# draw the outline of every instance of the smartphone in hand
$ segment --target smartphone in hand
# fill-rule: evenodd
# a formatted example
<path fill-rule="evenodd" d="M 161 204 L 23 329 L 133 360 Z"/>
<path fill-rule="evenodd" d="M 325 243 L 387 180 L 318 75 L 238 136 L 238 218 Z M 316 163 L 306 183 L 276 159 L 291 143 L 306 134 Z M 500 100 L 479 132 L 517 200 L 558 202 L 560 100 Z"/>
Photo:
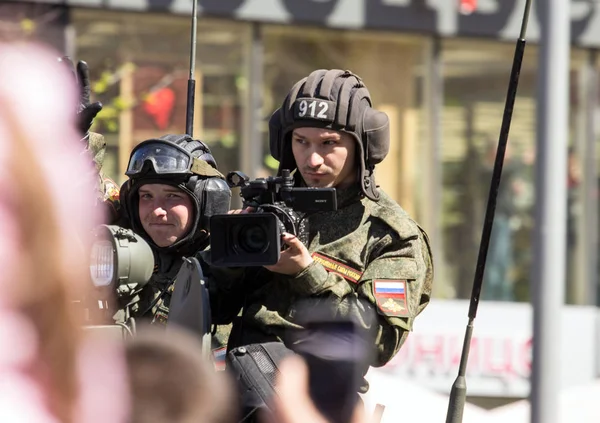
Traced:
<path fill-rule="evenodd" d="M 369 306 L 357 302 L 356 312 L 345 316 L 334 315 L 331 307 L 319 299 L 318 303 L 305 302 L 297 307 L 297 316 L 294 320 L 304 328 L 293 333 L 288 347 L 304 358 L 308 366 L 310 395 L 317 408 L 331 423 L 348 423 L 351 419 L 357 404 L 360 399 L 358 393 L 370 364 L 375 351 L 373 334 L 364 327 L 373 327 L 371 322 L 374 317 Z"/>

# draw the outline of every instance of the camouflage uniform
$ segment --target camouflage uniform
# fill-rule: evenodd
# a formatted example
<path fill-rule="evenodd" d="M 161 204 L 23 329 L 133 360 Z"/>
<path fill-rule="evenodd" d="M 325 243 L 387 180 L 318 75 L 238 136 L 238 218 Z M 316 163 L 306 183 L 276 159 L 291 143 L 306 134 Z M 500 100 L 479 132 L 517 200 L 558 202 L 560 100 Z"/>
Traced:
<path fill-rule="evenodd" d="M 160 249 L 154 248 L 157 263 L 152 276 L 144 290 L 139 294 L 139 299 L 131 308 L 133 317 L 149 319 L 151 323 L 165 325 L 168 319 L 169 305 L 174 288 L 175 280 L 183 262 L 183 255 L 179 253 L 171 253 L 160 251 Z M 87 138 L 88 144 L 86 151 L 92 158 L 98 173 L 97 192 L 98 204 L 106 208 L 105 223 L 110 224 L 116 224 L 129 228 L 131 225 L 120 206 L 120 187 L 103 173 L 101 168 L 103 163 L 106 145 L 101 134 L 90 132 Z M 201 243 L 196 245 L 198 249 L 208 248 L 208 239 Z M 214 348 L 219 348 L 224 345 L 217 343 Z"/>
<path fill-rule="evenodd" d="M 380 190 L 381 199 L 377 202 L 361 196 L 358 187 L 338 192 L 338 210 L 309 216 L 309 243 L 307 247 L 313 258 L 313 263 L 297 275 L 291 276 L 274 273 L 264 268 L 211 268 L 209 276 L 213 317 L 216 323 L 234 322 L 228 348 L 253 343 L 284 340 L 285 330 L 300 328 L 294 321 L 294 303 L 305 298 L 329 300 L 338 315 L 360 314 L 351 298 L 366 299 L 378 312 L 376 336 L 377 355 L 372 365 L 381 366 L 390 360 L 399 349 L 411 330 L 414 319 L 429 302 L 432 288 L 433 274 L 432 256 L 427 236 L 402 208 Z M 405 292 L 392 295 L 377 291 L 381 282 L 390 283 Z M 205 252 L 203 257 L 210 262 L 210 252 Z"/>
<path fill-rule="evenodd" d="M 72 73 L 79 90 L 80 95 L 76 118 L 77 127 L 83 137 L 82 141 L 85 146 L 84 154 L 88 154 L 94 163 L 97 174 L 97 204 L 105 209 L 105 223 L 136 229 L 141 235 L 145 235 L 140 225 L 136 225 L 137 210 L 126 212 L 121 204 L 121 189 L 118 184 L 104 174 L 102 170 L 106 148 L 104 137 L 100 134 L 90 131 L 94 118 L 103 109 L 100 102 L 91 103 L 91 87 L 88 66 L 84 61 L 79 61 L 76 67 L 68 56 L 58 59 L 66 64 Z M 154 251 L 157 264 L 153 275 L 145 288 L 139 295 L 138 302 L 131 307 L 135 317 L 146 317 L 151 319 L 152 323 L 163 324 L 167 323 L 170 301 L 177 274 L 181 267 L 184 255 L 190 255 L 209 246 L 206 231 L 195 227 L 199 236 L 188 234 L 185 248 L 175 250 L 158 248 L 148 239 Z M 216 163 L 207 146 L 201 142 L 176 136 L 175 143 L 187 149 L 201 159 L 210 162 L 210 166 L 199 168 L 198 174 L 203 175 L 203 171 L 208 171 L 207 176 L 216 176 L 208 167 L 212 166 L 216 169 Z M 214 346 L 217 352 L 225 345 L 226 337 L 216 336 Z M 122 194 L 126 197 L 131 190 L 131 183 L 126 183 Z M 158 177 L 152 183 L 173 183 L 166 178 Z M 198 203 L 193 192 L 191 198 Z M 223 209 L 228 210 L 229 201 Z M 222 328 L 218 334 L 224 333 Z M 132 199 L 127 197 L 125 201 Z M 130 205 L 130 209 L 136 209 Z"/>
<path fill-rule="evenodd" d="M 184 257 L 190 257 L 209 247 L 209 237 L 206 228 L 207 223 L 206 216 L 216 212 L 226 213 L 229 208 L 230 190 L 220 173 L 216 169 L 216 163 L 209 149 L 205 144 L 186 135 L 178 135 L 168 134 L 157 139 L 147 140 L 147 145 L 162 143 L 178 147 L 188 152 L 194 159 L 190 174 L 172 173 L 157 173 L 153 170 L 144 170 L 148 156 L 144 161 L 142 168 L 138 173 L 131 175 L 121 188 L 117 208 L 117 220 L 112 223 L 129 228 L 144 238 L 153 250 L 156 265 L 153 274 L 134 305 L 130 307 L 133 317 L 145 319 L 156 325 L 164 325 L 168 322 L 169 308 L 177 276 L 182 266 Z M 139 188 L 145 184 L 166 184 L 176 187 L 189 196 L 194 208 L 194 222 L 190 230 L 174 243 L 165 247 L 159 247 L 145 232 L 139 216 Z M 225 345 L 220 337 L 216 337 L 213 346 L 217 351 Z M 110 184 L 104 183 L 104 192 L 109 192 Z M 136 148 L 145 148 L 141 142 Z M 136 154 L 134 149 L 132 157 Z"/>
<path fill-rule="evenodd" d="M 286 332 L 301 329 L 296 308 L 298 301 L 308 299 L 332 308 L 331 314 L 350 317 L 375 335 L 376 352 L 371 366 L 383 366 L 396 354 L 412 329 L 413 321 L 430 301 L 433 279 L 433 261 L 427 235 L 408 214 L 376 185 L 374 169 L 388 154 L 390 138 L 389 119 L 386 114 L 373 108 L 369 91 L 358 76 L 348 70 L 315 70 L 294 85 L 279 108 L 272 115 L 269 122 L 269 143 L 271 155 L 279 162 L 278 176 L 297 168 L 292 146 L 292 133 L 296 128 L 307 127 L 338 131 L 351 136 L 356 142 L 356 159 L 357 183 L 343 190 L 336 188 L 338 210 L 308 215 L 308 240 L 304 243 L 314 261 L 298 274 L 291 276 L 274 273 L 262 267 L 235 269 L 211 268 L 208 276 L 212 310 L 216 323 L 233 323 L 228 349 L 247 344 L 286 340 Z M 295 172 L 296 187 L 304 185 L 300 172 Z M 362 310 L 370 307 L 376 311 L 376 323 L 371 322 L 372 310 Z M 210 252 L 204 252 L 204 260 L 211 262 Z"/>
<path fill-rule="evenodd" d="M 98 133 L 90 132 L 86 138 L 87 142 L 86 153 L 90 155 L 95 165 L 96 171 L 98 172 L 97 193 L 98 202 L 102 204 L 106 209 L 106 214 L 105 221 L 108 223 L 113 223 L 117 221 L 119 217 L 119 194 L 120 190 L 119 185 L 103 173 L 102 168 L 106 148 L 106 144 L 102 135 Z"/>
<path fill-rule="evenodd" d="M 154 272 L 145 288 L 140 294 L 140 299 L 133 311 L 134 317 L 148 318 L 152 324 L 166 325 L 168 317 L 170 302 L 173 293 L 177 275 L 183 263 L 182 255 L 166 254 L 160 252 L 156 254 L 157 258 Z"/>

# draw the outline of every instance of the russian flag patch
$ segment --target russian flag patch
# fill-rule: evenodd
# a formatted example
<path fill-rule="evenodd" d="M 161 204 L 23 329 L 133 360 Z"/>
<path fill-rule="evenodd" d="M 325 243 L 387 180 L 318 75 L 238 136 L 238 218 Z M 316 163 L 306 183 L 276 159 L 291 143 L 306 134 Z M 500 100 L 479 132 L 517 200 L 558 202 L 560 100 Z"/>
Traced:
<path fill-rule="evenodd" d="M 375 289 L 376 293 L 385 294 L 392 294 L 405 295 L 405 281 L 383 281 L 375 280 Z"/>
<path fill-rule="evenodd" d="M 226 346 L 223 347 L 215 349 L 212 350 L 215 368 L 218 371 L 225 370 L 226 364 Z"/>
<path fill-rule="evenodd" d="M 373 292 L 379 311 L 386 316 L 407 317 L 409 316 L 406 294 L 406 280 L 373 280 Z"/>

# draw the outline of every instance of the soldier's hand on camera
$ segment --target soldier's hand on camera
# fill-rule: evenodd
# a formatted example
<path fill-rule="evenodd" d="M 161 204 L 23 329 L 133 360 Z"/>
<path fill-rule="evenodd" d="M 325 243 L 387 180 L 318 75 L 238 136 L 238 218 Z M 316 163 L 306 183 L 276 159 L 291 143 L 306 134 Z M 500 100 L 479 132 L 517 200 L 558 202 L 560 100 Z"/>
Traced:
<path fill-rule="evenodd" d="M 279 261 L 274 265 L 264 267 L 273 272 L 289 275 L 294 275 L 302 271 L 312 263 L 313 259 L 309 251 L 299 239 L 293 235 L 288 233 L 283 233 L 283 242 L 289 247 L 281 252 Z"/>

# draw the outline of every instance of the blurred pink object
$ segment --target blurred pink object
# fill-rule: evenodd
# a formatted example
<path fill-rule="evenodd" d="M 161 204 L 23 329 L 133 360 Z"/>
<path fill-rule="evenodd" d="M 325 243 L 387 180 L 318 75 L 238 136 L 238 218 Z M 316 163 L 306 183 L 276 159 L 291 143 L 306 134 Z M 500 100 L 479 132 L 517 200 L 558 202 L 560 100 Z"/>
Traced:
<path fill-rule="evenodd" d="M 50 412 L 52 389 L 43 378 L 45 364 L 39 359 L 40 334 L 26 315 L 19 312 L 20 299 L 25 298 L 23 291 L 30 285 L 20 284 L 17 275 L 20 254 L 23 247 L 22 228 L 15 204 L 19 197 L 20 184 L 7 168 L 10 159 L 24 153 L 24 142 L 34 153 L 38 167 L 28 170 L 27 174 L 50 193 L 57 228 L 60 235 L 56 247 L 68 282 L 73 284 L 68 291 L 79 292 L 85 289 L 87 265 L 86 245 L 91 228 L 100 223 L 99 211 L 95 206 L 95 184 L 97 177 L 90 158 L 84 152 L 84 146 L 74 126 L 77 95 L 73 78 L 64 65 L 57 60 L 60 54 L 34 44 L 0 44 L 0 193 L 0 268 L 2 272 L 0 279 L 0 377 L 0 423 L 22 422 L 47 423 L 60 421 Z M 118 423 L 127 421 L 129 401 L 124 359 L 120 345 L 84 338 L 78 347 L 79 362 L 68 364 L 76 367 L 79 381 L 78 403 L 73 406 L 71 421 L 86 423 L 105 422 Z"/>
<path fill-rule="evenodd" d="M 44 395 L 39 386 L 30 378 L 22 373 L 35 358 L 37 346 L 37 338 L 34 329 L 31 324 L 20 315 L 0 308 L 0 319 L 3 323 L 0 327 L 0 345 L 10 345 L 10 348 L 0 348 L 0 421 L 4 423 L 30 422 L 41 423 L 53 423 L 58 421 L 45 410 L 45 400 Z"/>
<path fill-rule="evenodd" d="M 0 160 L 5 159 L 11 147 L 16 149 L 16 154 L 20 153 L 20 145 L 15 145 L 14 124 L 8 125 L 7 121 L 15 121 L 18 129 L 27 139 L 42 165 L 42 169 L 31 169 L 31 176 L 41 184 L 46 184 L 54 202 L 60 231 L 65 235 L 63 249 L 67 249 L 78 238 L 85 241 L 90 229 L 100 222 L 101 217 L 93 206 L 95 199 L 95 173 L 90 159 L 83 155 L 83 146 L 74 124 L 77 95 L 73 76 L 69 74 L 65 65 L 57 61 L 59 54 L 31 44 L 8 44 L 0 47 L 0 120 Z M 13 190 L 19 186 L 18 181 L 12 181 L 11 186 L 2 188 Z M 4 288 L 1 284 L 10 281 L 4 278 L 0 282 L 0 289 Z M 73 259 L 65 255 L 65 261 Z M 6 178 L 0 178 L 5 184 Z"/>
<path fill-rule="evenodd" d="M 78 372 L 80 383 L 80 398 L 77 410 L 75 422 L 92 423 L 124 423 L 129 421 L 130 403 L 130 397 L 129 386 L 125 378 L 128 373 L 121 346 L 114 341 L 89 337 L 85 339 L 79 355 Z"/>

